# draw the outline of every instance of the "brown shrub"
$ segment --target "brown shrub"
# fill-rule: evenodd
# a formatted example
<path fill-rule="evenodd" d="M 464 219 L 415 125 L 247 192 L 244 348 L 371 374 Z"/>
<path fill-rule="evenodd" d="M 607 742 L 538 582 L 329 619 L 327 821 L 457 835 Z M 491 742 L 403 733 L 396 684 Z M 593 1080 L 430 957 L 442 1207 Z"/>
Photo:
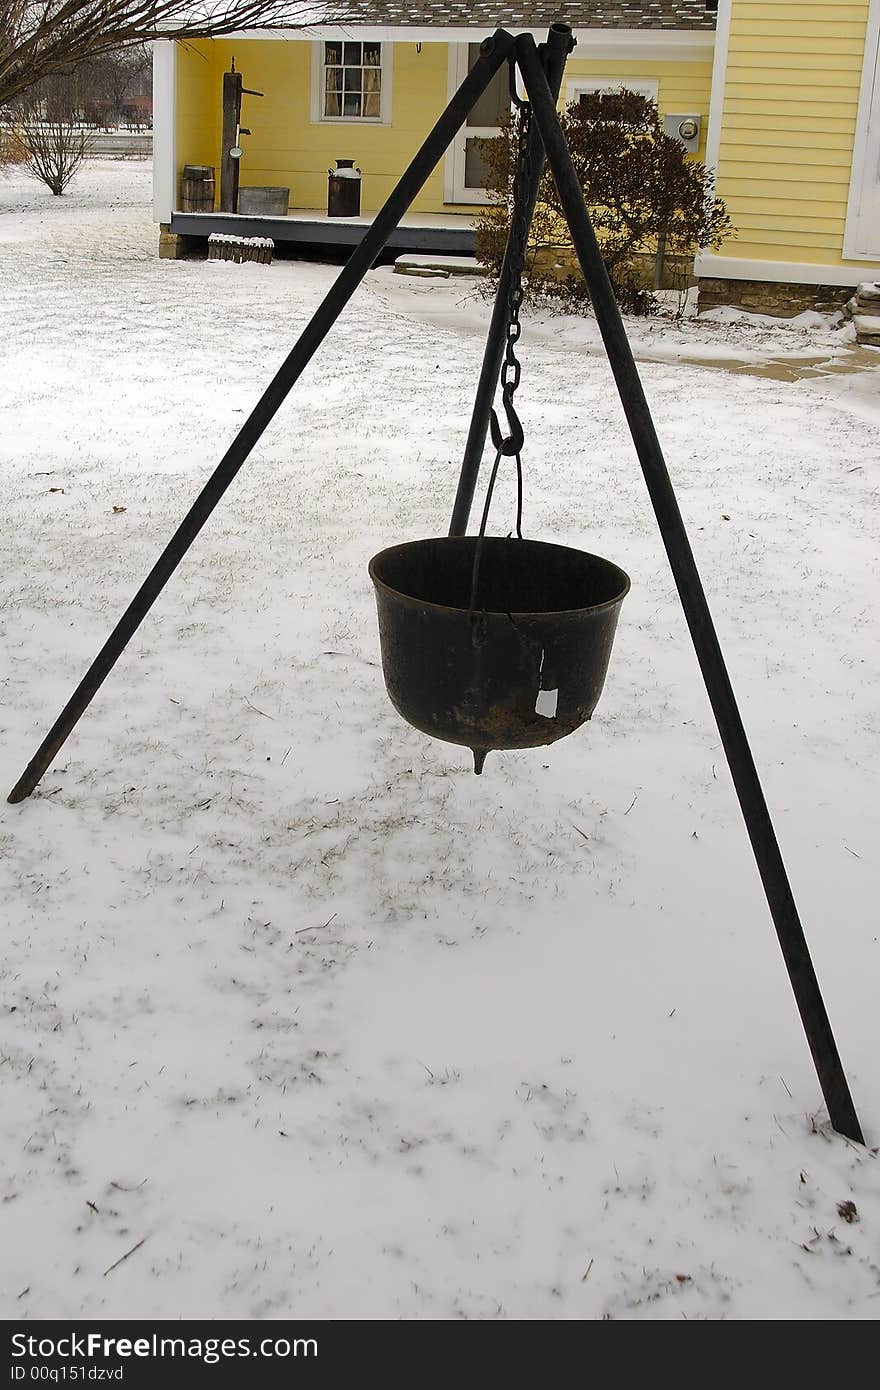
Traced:
<path fill-rule="evenodd" d="M 688 156 L 682 143 L 664 132 L 655 101 L 623 89 L 615 94 L 594 94 L 568 106 L 560 118 L 614 291 L 622 310 L 649 313 L 657 304 L 651 288 L 662 285 L 666 265 L 687 265 L 698 249 L 719 246 L 732 230 L 726 206 L 714 193 L 714 175 L 702 164 Z M 590 296 L 577 263 L 552 177 L 545 168 L 527 250 L 524 277 L 525 294 L 532 299 L 553 298 L 570 310 L 585 310 Z M 477 221 L 477 256 L 497 278 L 508 232 L 517 145 L 516 122 L 511 118 L 498 138 L 481 142 L 488 169 L 488 186 L 492 199 Z M 655 272 L 646 285 L 644 258 L 655 261 Z"/>

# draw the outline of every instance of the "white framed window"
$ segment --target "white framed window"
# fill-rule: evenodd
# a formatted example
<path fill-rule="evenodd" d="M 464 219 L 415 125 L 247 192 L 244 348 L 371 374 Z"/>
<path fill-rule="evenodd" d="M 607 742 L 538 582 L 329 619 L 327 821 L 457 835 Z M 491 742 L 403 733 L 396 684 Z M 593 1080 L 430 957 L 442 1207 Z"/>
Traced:
<path fill-rule="evenodd" d="M 611 95 L 626 90 L 645 97 L 657 103 L 659 86 L 657 79 L 618 77 L 586 77 L 571 77 L 566 83 L 565 100 L 566 106 L 579 100 L 582 96 L 596 94 Z"/>
<path fill-rule="evenodd" d="M 311 121 L 361 124 L 389 124 L 391 108 L 391 44 L 359 40 L 337 39 L 312 44 L 312 84 Z"/>

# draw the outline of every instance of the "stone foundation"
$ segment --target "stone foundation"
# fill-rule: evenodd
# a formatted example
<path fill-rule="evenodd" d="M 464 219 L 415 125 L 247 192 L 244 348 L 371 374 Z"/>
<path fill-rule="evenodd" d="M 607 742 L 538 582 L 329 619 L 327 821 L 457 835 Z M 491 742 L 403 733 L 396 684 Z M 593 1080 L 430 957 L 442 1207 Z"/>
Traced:
<path fill-rule="evenodd" d="M 159 228 L 158 251 L 159 258 L 167 258 L 174 259 L 181 258 L 183 254 L 182 244 L 183 240 L 181 236 L 171 233 L 169 224 L 160 224 Z"/>
<path fill-rule="evenodd" d="M 171 233 L 170 224 L 159 224 L 158 257 L 164 259 L 180 259 L 194 255 L 204 257 L 206 244 L 205 239 Z"/>
<path fill-rule="evenodd" d="M 698 313 L 721 307 L 733 307 L 752 312 L 787 318 L 793 317 L 808 309 L 827 313 L 842 309 L 853 294 L 855 286 L 822 285 L 713 278 L 698 278 Z"/>
<path fill-rule="evenodd" d="M 583 279 L 579 263 L 572 245 L 564 243 L 549 243 L 539 247 L 533 256 L 533 266 L 542 274 L 563 281 L 571 277 Z M 670 254 L 664 261 L 663 289 L 678 289 L 698 283 L 693 275 L 693 259 Z M 654 288 L 655 255 L 647 253 L 638 253 L 631 258 L 639 283 L 649 288 Z"/>

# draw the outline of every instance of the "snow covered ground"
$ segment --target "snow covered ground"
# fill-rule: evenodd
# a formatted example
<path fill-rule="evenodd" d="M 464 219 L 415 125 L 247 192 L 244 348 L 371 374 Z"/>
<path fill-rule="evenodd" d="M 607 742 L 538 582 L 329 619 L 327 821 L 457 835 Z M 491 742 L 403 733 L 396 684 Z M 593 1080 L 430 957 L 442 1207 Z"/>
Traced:
<path fill-rule="evenodd" d="M 367 560 L 385 544 L 445 532 L 489 309 L 464 282 L 411 280 L 375 271 L 284 407 L 35 796 L 0 810 L 0 1086 L 0 1314 L 6 1317 L 185 1317 L 873 1319 L 880 1313 L 879 1158 L 831 1133 L 670 575 L 594 324 L 527 315 L 523 341 L 527 534 L 599 551 L 632 575 L 604 696 L 590 726 L 545 751 L 492 754 L 476 780 L 467 750 L 429 741 L 399 720 L 384 694 Z M 718 314 L 713 322 L 634 324 L 644 381 L 709 594 L 869 1146 L 880 1142 L 878 641 L 880 357 L 818 317 L 785 324 Z M 16 173 L 0 181 L 0 273 L 3 297 L 0 786 L 9 789 L 333 277 L 331 266 L 159 262 L 145 165 L 94 161 L 60 201 Z M 496 531 L 510 530 L 513 494 L 506 477 L 492 514 Z"/>

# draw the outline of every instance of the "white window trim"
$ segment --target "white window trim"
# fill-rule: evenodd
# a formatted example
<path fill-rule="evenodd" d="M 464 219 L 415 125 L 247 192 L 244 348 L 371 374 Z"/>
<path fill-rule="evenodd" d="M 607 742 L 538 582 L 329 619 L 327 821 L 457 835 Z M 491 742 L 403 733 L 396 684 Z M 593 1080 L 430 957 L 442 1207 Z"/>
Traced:
<path fill-rule="evenodd" d="M 381 41 L 381 64 L 380 117 L 323 116 L 324 76 L 324 40 L 312 44 L 311 101 L 310 119 L 312 124 L 345 125 L 363 127 L 388 125 L 392 124 L 392 78 L 393 46 L 392 42 Z M 354 32 L 347 38 L 354 41 L 363 41 L 360 35 Z"/>
<path fill-rule="evenodd" d="M 880 85 L 880 0 L 871 0 L 865 43 L 858 112 L 854 142 L 849 194 L 843 242 L 843 259 L 877 261 L 880 251 L 880 230 L 873 229 L 873 245 L 866 217 L 861 211 L 861 201 L 867 174 L 869 127 L 873 103 L 880 100 L 875 91 L 875 83 Z"/>
<path fill-rule="evenodd" d="M 575 76 L 567 79 L 565 89 L 565 102 L 566 106 L 578 100 L 581 96 L 598 92 L 612 94 L 624 89 L 649 98 L 655 102 L 658 100 L 659 80 L 642 77 L 613 76 L 603 75 L 601 76 Z"/>

